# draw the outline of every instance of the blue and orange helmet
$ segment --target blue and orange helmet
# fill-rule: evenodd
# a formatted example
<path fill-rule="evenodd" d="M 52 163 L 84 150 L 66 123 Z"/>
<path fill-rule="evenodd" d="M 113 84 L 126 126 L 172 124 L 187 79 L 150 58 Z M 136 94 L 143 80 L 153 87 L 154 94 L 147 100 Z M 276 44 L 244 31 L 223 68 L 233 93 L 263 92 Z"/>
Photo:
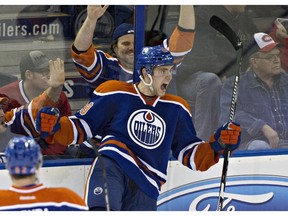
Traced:
<path fill-rule="evenodd" d="M 40 147 L 33 138 L 24 136 L 20 136 L 22 137 L 15 137 L 10 140 L 7 146 L 5 151 L 6 163 L 6 167 L 8 170 L 10 174 L 23 175 L 35 174 L 36 171 L 38 166 L 42 164 L 42 155 Z"/>
<path fill-rule="evenodd" d="M 170 52 L 161 45 L 157 45 L 159 46 L 143 47 L 141 51 L 137 56 L 136 63 L 136 70 L 139 75 L 143 75 L 141 71 L 143 67 L 145 67 L 147 72 L 147 74 L 151 74 L 153 67 L 160 66 L 169 65 L 173 65 L 174 59 Z"/>

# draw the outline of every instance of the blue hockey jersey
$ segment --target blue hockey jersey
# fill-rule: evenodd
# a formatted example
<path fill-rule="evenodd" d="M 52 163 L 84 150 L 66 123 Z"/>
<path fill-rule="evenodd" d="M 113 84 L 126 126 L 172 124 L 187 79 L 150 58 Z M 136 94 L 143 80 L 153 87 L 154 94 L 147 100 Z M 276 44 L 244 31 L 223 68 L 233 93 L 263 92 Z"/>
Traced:
<path fill-rule="evenodd" d="M 197 137 L 192 121 L 192 117 L 187 102 L 180 97 L 173 95 L 167 94 L 163 97 L 147 97 L 141 94 L 137 88 L 137 84 L 131 84 L 119 81 L 107 81 L 99 86 L 95 91 L 90 101 L 78 112 L 73 116 L 60 118 L 61 129 L 50 138 L 50 142 L 57 142 L 67 145 L 74 143 L 81 143 L 85 140 L 101 133 L 103 136 L 99 150 L 102 154 L 114 159 L 123 169 L 130 178 L 135 181 L 139 188 L 148 195 L 153 198 L 157 198 L 162 185 L 166 182 L 167 176 L 167 168 L 170 152 L 171 150 L 174 157 L 190 169 L 204 171 L 219 161 L 219 156 L 211 149 L 210 144 Z"/>

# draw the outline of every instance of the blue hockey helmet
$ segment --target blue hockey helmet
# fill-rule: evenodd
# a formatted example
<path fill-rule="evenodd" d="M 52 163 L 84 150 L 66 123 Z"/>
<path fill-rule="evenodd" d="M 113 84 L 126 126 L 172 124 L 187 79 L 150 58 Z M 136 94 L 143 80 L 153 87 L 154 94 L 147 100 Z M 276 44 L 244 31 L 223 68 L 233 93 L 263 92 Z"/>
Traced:
<path fill-rule="evenodd" d="M 41 150 L 39 146 L 35 141 L 33 138 L 24 136 L 20 136 L 22 137 L 15 137 L 10 140 L 6 148 L 5 152 L 6 162 L 6 166 L 10 174 L 25 175 L 30 174 L 34 174 L 36 171 L 40 163 L 41 166 L 42 160 L 42 155 Z"/>
<path fill-rule="evenodd" d="M 150 74 L 153 68 L 153 67 L 158 66 L 169 65 L 173 65 L 174 59 L 174 58 L 169 51 L 159 44 L 158 46 L 144 47 L 142 49 L 136 60 L 136 70 L 139 75 L 142 75 L 141 70 L 144 66 L 146 68 L 147 74 Z"/>

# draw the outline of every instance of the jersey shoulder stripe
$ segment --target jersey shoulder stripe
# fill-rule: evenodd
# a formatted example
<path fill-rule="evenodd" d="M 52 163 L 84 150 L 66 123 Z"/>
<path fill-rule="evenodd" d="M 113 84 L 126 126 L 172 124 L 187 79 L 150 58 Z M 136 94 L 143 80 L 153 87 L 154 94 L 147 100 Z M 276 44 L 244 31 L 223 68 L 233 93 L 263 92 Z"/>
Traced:
<path fill-rule="evenodd" d="M 96 92 L 98 93 L 102 93 L 117 92 L 121 91 L 126 92 L 133 93 L 137 94 L 133 85 L 129 83 L 121 81 L 115 80 L 110 80 L 105 82 L 96 88 Z"/>
<path fill-rule="evenodd" d="M 190 106 L 189 106 L 187 101 L 181 97 L 176 95 L 168 94 L 168 92 L 165 96 L 161 97 L 159 101 L 162 102 L 172 103 L 177 104 L 183 107 L 187 112 L 191 113 L 191 111 Z"/>
<path fill-rule="evenodd" d="M 84 201 L 78 194 L 71 190 L 67 188 L 62 187 L 56 188 L 47 188 L 42 184 L 29 187 L 18 187 L 12 186 L 7 190 L 1 190 L 0 195 L 0 210 L 35 210 L 43 211 L 66 210 L 88 210 L 88 209 Z M 9 199 L 6 198 L 9 197 Z"/>

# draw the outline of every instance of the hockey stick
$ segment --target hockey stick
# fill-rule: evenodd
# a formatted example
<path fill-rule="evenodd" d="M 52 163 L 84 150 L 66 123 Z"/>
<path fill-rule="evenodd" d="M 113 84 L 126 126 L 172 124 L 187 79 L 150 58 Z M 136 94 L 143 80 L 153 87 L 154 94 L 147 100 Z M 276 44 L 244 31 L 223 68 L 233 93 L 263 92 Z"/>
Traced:
<path fill-rule="evenodd" d="M 241 68 L 241 61 L 243 45 L 240 39 L 237 35 L 223 20 L 216 16 L 212 16 L 210 20 L 210 25 L 215 29 L 226 37 L 230 42 L 234 48 L 236 52 L 236 64 L 234 68 L 235 68 L 235 76 L 234 80 L 233 87 L 231 102 L 229 117 L 229 121 L 232 122 L 234 118 L 236 107 L 237 95 L 238 93 L 239 75 Z M 226 146 L 224 153 L 224 158 L 222 172 L 220 185 L 219 196 L 217 207 L 217 211 L 222 211 L 224 198 L 224 194 L 226 185 L 226 179 L 227 173 L 230 154 L 230 150 L 228 146 Z"/>
<path fill-rule="evenodd" d="M 137 56 L 141 51 L 145 43 L 145 5 L 135 5 L 134 8 L 134 32 L 134 64 L 133 79 L 133 83 L 139 82 L 140 81 L 139 76 L 136 70 L 136 66 L 135 68 Z"/>
<path fill-rule="evenodd" d="M 134 65 L 137 65 L 136 64 L 136 60 L 137 56 L 141 51 L 144 45 L 145 39 L 145 5 L 137 5 L 135 6 L 134 15 L 134 57 Z M 136 70 L 136 67 L 134 66 L 133 79 L 133 83 L 139 82 L 139 76 Z"/>

